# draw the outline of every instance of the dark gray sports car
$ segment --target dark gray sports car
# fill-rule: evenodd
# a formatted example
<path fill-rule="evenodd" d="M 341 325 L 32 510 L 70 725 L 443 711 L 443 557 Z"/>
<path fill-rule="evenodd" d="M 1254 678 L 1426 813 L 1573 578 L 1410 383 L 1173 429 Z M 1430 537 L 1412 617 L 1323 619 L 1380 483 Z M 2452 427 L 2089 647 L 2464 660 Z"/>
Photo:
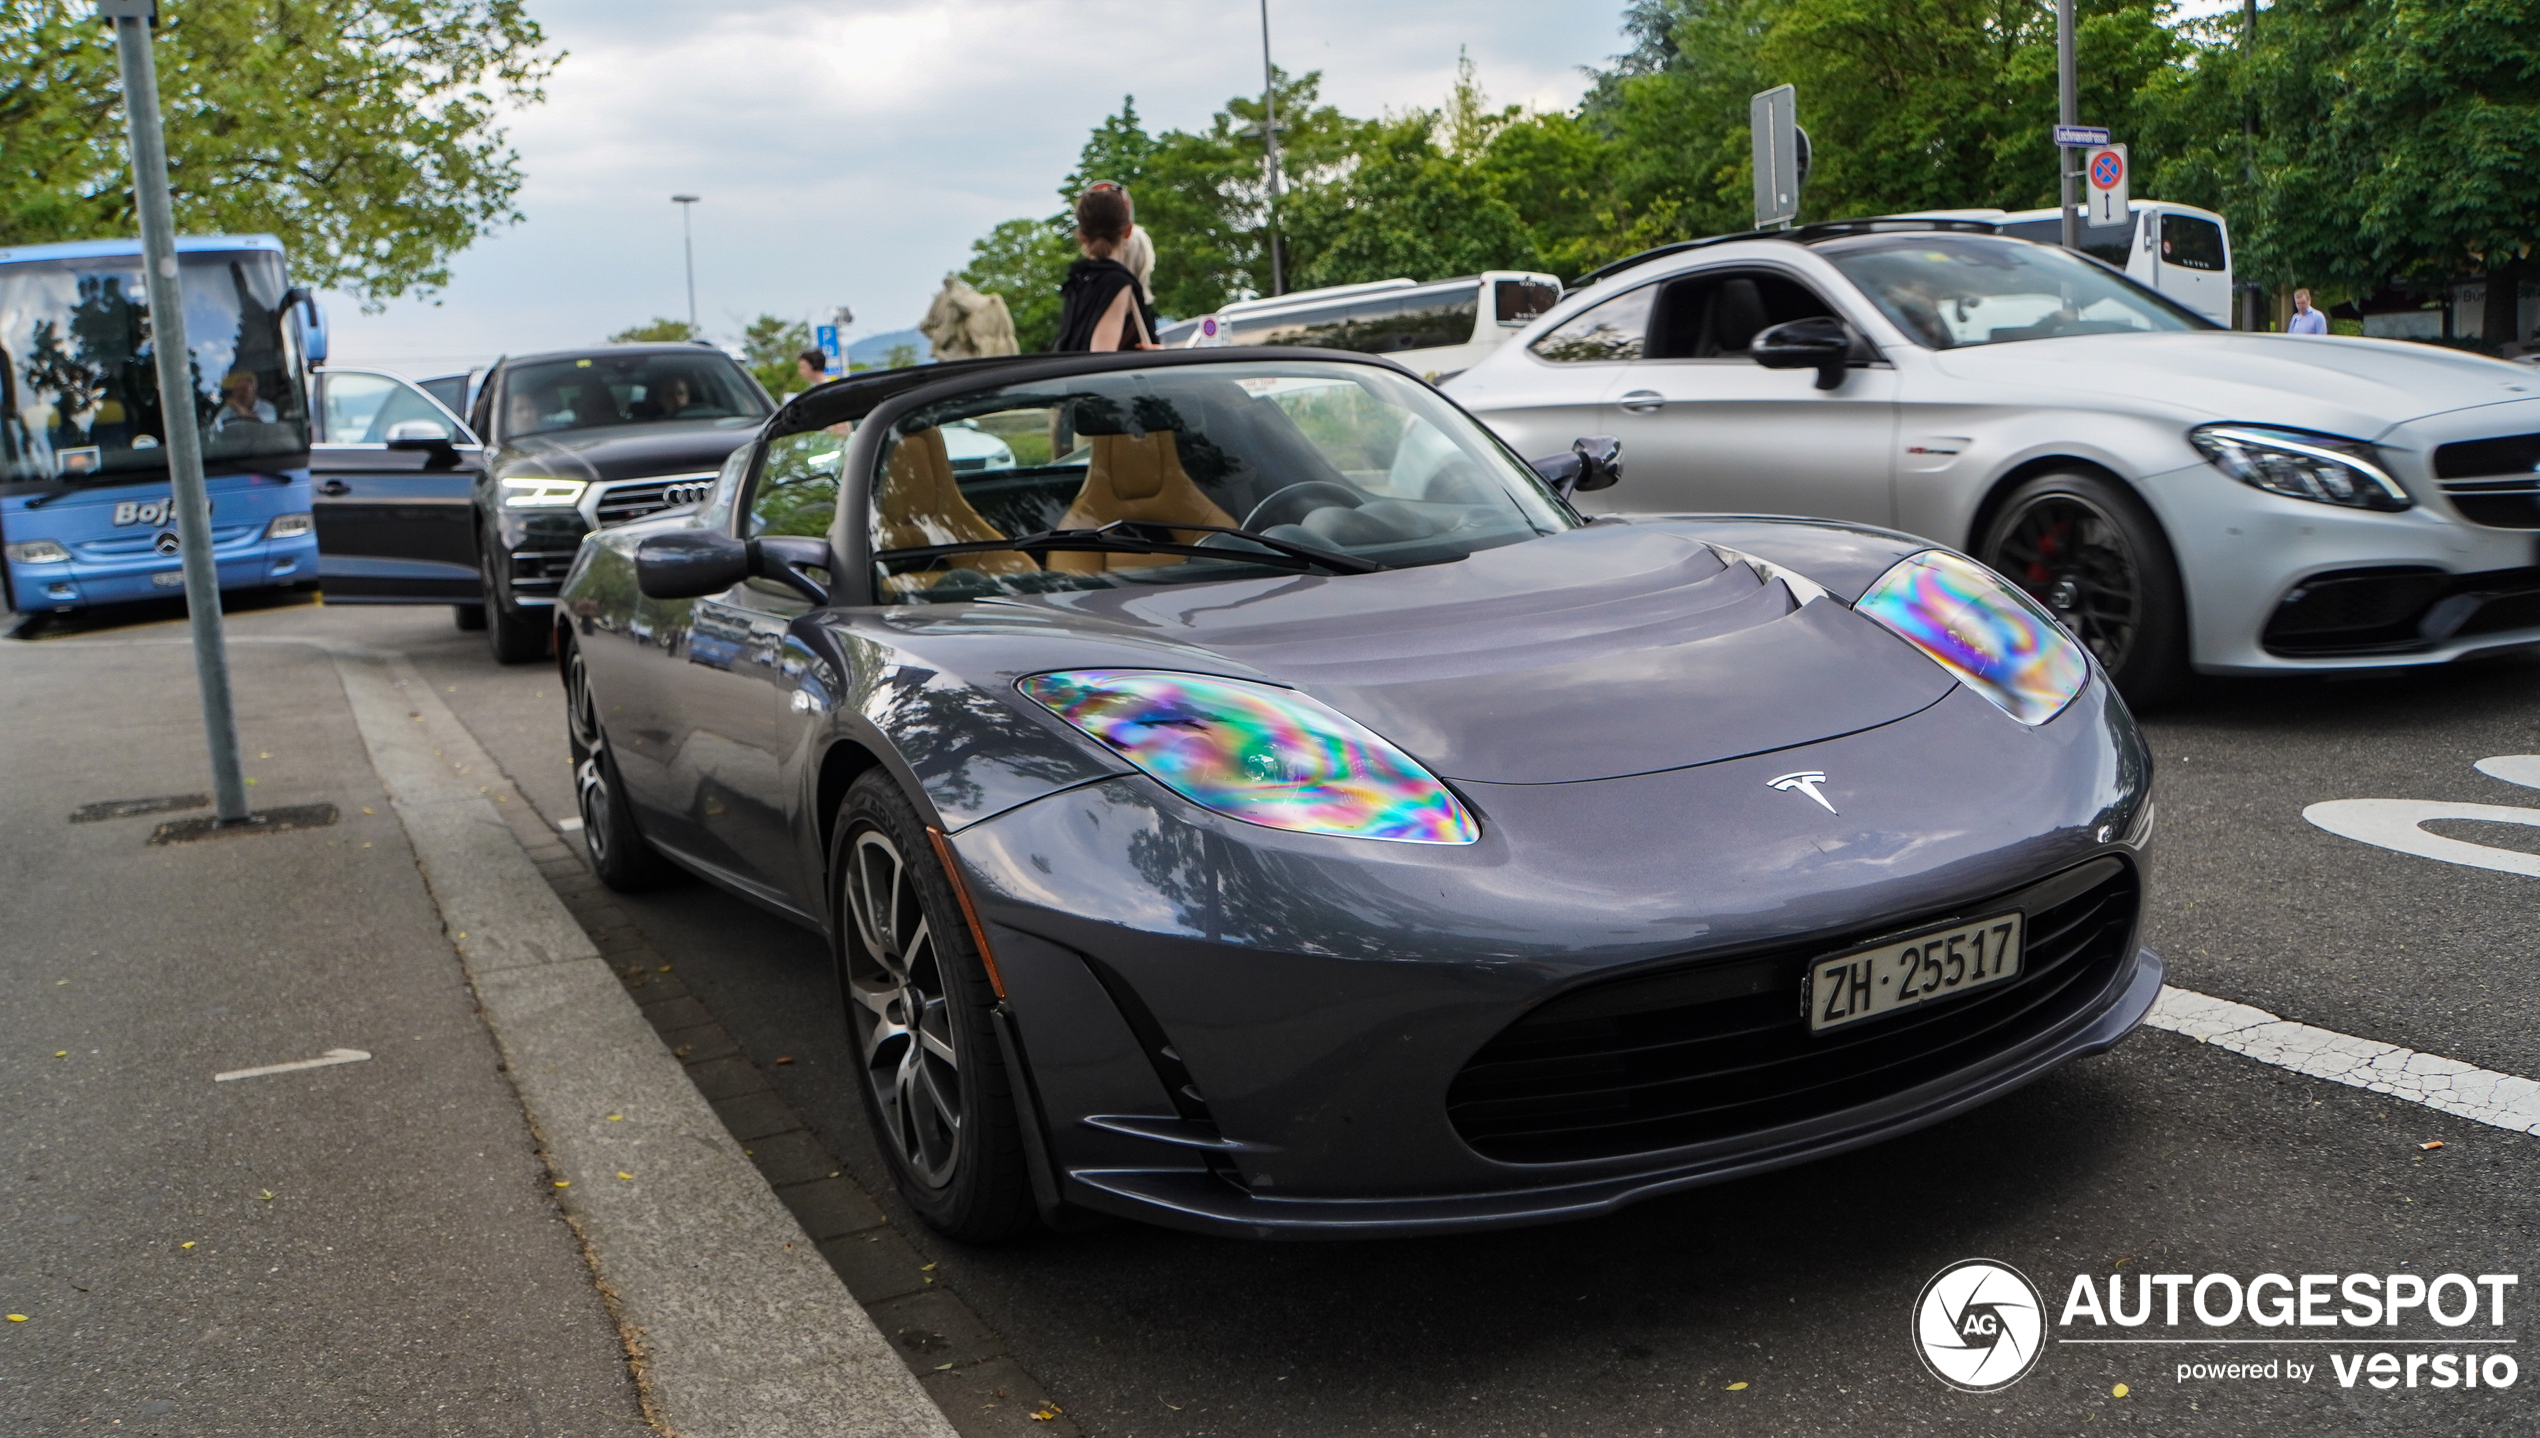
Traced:
<path fill-rule="evenodd" d="M 1445 1231 L 1549 1221 L 1885 1139 L 1956 1113 L 2123 1038 L 2155 1000 L 2163 966 L 2137 939 L 2153 813 L 2147 749 L 2093 660 L 2019 591 L 1962 556 L 1889 532 L 1765 517 L 1583 520 L 1566 497 L 1620 476 L 1611 440 L 1528 465 L 1440 394 L 1386 362 L 1310 350 L 1253 349 L 975 360 L 857 377 L 796 397 L 728 464 L 703 504 L 590 535 L 563 588 L 557 631 L 588 842 L 605 881 L 632 888 L 684 868 L 830 936 L 871 1115 L 910 1204 L 950 1235 L 985 1240 L 1093 1210 L 1226 1235 L 1312 1238 Z"/>

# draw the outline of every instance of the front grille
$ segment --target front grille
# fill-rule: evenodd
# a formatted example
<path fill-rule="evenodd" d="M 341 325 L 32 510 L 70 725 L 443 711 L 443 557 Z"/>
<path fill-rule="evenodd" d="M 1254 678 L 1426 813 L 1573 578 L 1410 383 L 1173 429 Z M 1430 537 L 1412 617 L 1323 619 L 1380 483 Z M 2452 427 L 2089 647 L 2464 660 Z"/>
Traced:
<path fill-rule="evenodd" d="M 2131 953 L 2140 896 L 2134 869 L 2110 856 L 2011 894 L 1956 910 L 1963 917 L 2019 907 L 2028 917 L 2021 975 L 1996 987 L 1812 1037 L 1802 1007 L 1802 980 L 1812 961 L 1874 941 L 1882 934 L 1949 920 L 1949 913 L 1860 934 L 1835 935 L 1766 952 L 1592 986 L 1547 1003 L 1501 1032 L 1465 1065 L 1448 1091 L 1448 1114 L 1459 1135 L 1483 1156 L 1511 1163 L 1544 1163 L 1622 1156 L 1713 1140 L 1819 1117 L 1963 1069 L 2039 1036 L 2083 1012 L 2101 996 Z"/>
<path fill-rule="evenodd" d="M 2540 529 L 2540 433 L 2451 443 L 2438 447 L 2433 454 L 2433 471 L 2451 505 L 2466 519 L 2481 526 L 2514 529 Z"/>
<path fill-rule="evenodd" d="M 601 527 L 622 524 L 682 505 L 700 503 L 711 495 L 716 476 L 704 475 L 637 481 L 606 486 L 600 493 L 594 511 L 596 524 Z"/>

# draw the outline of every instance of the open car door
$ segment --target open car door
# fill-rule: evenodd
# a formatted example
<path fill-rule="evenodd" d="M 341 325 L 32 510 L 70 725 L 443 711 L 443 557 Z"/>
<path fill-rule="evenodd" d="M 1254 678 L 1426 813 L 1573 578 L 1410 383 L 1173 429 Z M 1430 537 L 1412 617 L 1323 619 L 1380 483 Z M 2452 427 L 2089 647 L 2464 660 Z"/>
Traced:
<path fill-rule="evenodd" d="M 318 431 L 312 450 L 313 505 L 319 546 L 321 586 L 329 603 L 450 603 L 477 607 L 482 598 L 476 553 L 474 494 L 485 464 L 482 446 L 459 418 L 417 386 L 392 374 L 327 368 L 316 375 Z"/>

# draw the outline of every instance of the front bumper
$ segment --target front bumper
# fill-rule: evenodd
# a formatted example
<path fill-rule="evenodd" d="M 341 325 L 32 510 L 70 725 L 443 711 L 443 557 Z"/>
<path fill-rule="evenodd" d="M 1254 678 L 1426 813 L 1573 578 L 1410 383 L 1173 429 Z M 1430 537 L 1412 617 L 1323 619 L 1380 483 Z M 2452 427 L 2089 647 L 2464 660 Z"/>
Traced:
<path fill-rule="evenodd" d="M 2161 986 L 2162 962 L 2135 942 L 2130 917 L 2089 981 L 2037 1028 L 1886 1089 L 1848 1090 L 1841 1104 L 1685 1141 L 1541 1161 L 1501 1161 L 1468 1141 L 1448 1097 L 1469 1060 L 1545 1002 L 1624 978 L 1712 974 L 1757 957 L 1827 953 L 2108 860 L 2142 884 L 2150 772 L 2138 738 L 2101 681 L 2053 723 L 2026 731 L 1964 689 L 1908 719 L 1817 745 L 1653 775 L 1571 784 L 1459 786 L 1484 818 L 1484 840 L 1467 848 L 1389 844 L 1277 833 L 1194 810 L 1140 775 L 1111 779 L 1048 797 L 962 829 L 952 837 L 989 925 L 1055 1197 L 1095 1210 L 1230 1236 L 1312 1238 L 1451 1231 L 1550 1222 L 1853 1148 L 1933 1123 L 2114 1043 L 2139 1022 Z M 1834 816 L 1768 781 L 1801 766 L 1825 770 Z"/>
<path fill-rule="evenodd" d="M 21 613 L 60 613 L 101 606 L 182 595 L 182 557 L 151 552 L 126 558 L 98 559 L 85 557 L 55 563 L 9 563 L 10 590 Z M 222 591 L 291 586 L 315 582 L 319 576 L 319 554 L 314 534 L 272 541 L 253 530 L 248 537 L 214 545 L 215 568 Z"/>

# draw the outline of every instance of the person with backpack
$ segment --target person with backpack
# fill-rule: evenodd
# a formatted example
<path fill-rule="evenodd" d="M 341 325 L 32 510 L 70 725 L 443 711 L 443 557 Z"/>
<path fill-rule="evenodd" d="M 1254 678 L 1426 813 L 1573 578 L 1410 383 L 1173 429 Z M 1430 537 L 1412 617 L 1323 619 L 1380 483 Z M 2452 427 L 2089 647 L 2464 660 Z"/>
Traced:
<path fill-rule="evenodd" d="M 1080 195 L 1075 208 L 1077 241 L 1084 257 L 1072 262 L 1060 289 L 1062 305 L 1054 352 L 1098 352 L 1155 347 L 1138 276 L 1118 258 L 1132 229 L 1127 193 L 1115 184 L 1097 184 Z"/>

